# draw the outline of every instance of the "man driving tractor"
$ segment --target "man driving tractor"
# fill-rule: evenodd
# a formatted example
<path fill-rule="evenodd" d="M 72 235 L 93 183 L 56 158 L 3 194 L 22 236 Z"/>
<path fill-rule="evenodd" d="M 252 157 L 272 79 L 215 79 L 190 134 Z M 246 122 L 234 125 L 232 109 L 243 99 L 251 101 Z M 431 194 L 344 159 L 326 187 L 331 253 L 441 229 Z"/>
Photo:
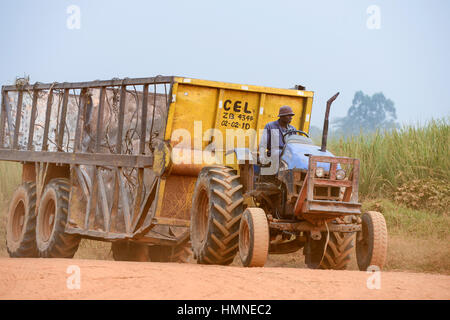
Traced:
<path fill-rule="evenodd" d="M 279 154 L 284 147 L 285 141 L 284 135 L 289 131 L 294 131 L 297 129 L 290 124 L 294 115 L 295 115 L 291 107 L 285 105 L 280 107 L 278 115 L 279 119 L 266 124 L 261 138 L 259 149 L 260 156 L 263 162 L 269 162 L 268 158 L 271 157 L 271 152 L 273 148 Z M 276 149 L 276 142 L 272 147 L 272 135 L 275 139 L 277 135 L 279 140 L 278 144 L 279 150 Z"/>

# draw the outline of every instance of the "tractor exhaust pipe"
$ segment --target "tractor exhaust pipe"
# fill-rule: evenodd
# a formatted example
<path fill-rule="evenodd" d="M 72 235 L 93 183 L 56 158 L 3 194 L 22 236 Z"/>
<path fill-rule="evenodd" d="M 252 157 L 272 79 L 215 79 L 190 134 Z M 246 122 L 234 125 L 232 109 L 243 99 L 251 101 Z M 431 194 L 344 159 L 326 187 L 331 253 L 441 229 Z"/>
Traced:
<path fill-rule="evenodd" d="M 329 114 L 331 105 L 338 96 L 339 94 L 339 92 L 338 92 L 327 101 L 327 105 L 326 110 L 324 124 L 322 138 L 322 143 L 320 151 L 325 152 L 326 150 L 328 134 Z"/>

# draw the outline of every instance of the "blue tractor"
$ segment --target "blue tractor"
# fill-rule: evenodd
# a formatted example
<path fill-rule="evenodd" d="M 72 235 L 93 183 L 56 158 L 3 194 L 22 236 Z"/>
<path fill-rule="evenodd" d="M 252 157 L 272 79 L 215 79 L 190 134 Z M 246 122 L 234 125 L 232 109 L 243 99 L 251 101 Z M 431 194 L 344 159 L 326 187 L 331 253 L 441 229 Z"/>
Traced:
<path fill-rule="evenodd" d="M 239 231 L 239 251 L 243 266 L 252 267 L 263 266 L 269 254 L 282 254 L 295 252 L 302 248 L 306 264 L 309 268 L 332 269 L 346 269 L 355 246 L 356 256 L 359 269 L 382 268 L 385 262 L 387 246 L 387 232 L 385 220 L 381 213 L 372 211 L 361 214 L 361 205 L 358 201 L 359 159 L 336 157 L 326 149 L 329 110 L 332 102 L 337 98 L 338 93 L 327 102 L 322 142 L 322 146 L 316 146 L 305 131 L 292 131 L 285 134 L 285 145 L 280 154 L 278 168 L 274 174 L 268 175 L 261 174 L 265 167 L 262 163 L 255 164 L 238 155 L 243 150 L 235 150 L 240 162 L 240 177 L 246 204 L 241 219 Z"/>

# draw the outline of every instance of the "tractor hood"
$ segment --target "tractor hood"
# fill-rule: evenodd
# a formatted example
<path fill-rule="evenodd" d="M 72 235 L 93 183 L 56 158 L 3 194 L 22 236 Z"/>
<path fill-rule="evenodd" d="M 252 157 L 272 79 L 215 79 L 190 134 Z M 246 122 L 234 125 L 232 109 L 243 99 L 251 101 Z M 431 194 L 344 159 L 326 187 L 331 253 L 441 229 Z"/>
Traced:
<path fill-rule="evenodd" d="M 324 156 L 335 157 L 330 151 L 320 152 L 320 147 L 314 145 L 295 142 L 287 143 L 285 146 L 284 152 L 281 157 L 281 160 L 287 164 L 287 169 L 297 169 L 308 170 L 309 155 L 318 156 Z M 330 171 L 330 164 L 326 163 L 318 162 L 317 165 L 319 167 L 323 167 L 325 171 Z M 340 167 L 338 164 L 338 170 Z"/>

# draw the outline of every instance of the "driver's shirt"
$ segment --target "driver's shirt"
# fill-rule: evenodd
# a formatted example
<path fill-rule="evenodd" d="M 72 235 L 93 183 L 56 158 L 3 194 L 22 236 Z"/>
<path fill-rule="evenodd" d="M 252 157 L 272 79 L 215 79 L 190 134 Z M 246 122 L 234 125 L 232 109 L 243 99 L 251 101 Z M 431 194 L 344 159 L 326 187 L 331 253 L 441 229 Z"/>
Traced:
<path fill-rule="evenodd" d="M 261 149 L 267 149 L 267 155 L 270 156 L 271 152 L 271 130 L 273 129 L 278 130 L 279 134 L 278 133 L 279 143 L 279 149 L 283 149 L 285 143 L 283 137 L 284 134 L 288 131 L 292 130 L 296 130 L 296 128 L 289 124 L 285 130 L 280 124 L 278 120 L 267 123 L 266 125 L 265 125 L 263 133 L 261 138 L 260 145 L 260 154 L 263 150 L 262 151 Z M 266 148 L 263 147 L 266 146 Z"/>

